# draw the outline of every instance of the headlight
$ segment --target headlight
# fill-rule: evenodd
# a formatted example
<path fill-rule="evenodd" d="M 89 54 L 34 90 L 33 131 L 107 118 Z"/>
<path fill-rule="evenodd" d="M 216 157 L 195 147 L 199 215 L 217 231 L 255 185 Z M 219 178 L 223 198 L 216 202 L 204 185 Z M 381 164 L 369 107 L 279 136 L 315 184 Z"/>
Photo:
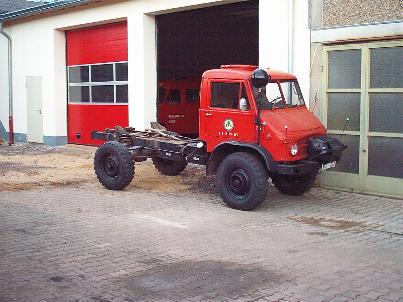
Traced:
<path fill-rule="evenodd" d="M 296 144 L 292 144 L 290 147 L 290 153 L 293 157 L 294 156 L 298 153 L 298 145 Z"/>

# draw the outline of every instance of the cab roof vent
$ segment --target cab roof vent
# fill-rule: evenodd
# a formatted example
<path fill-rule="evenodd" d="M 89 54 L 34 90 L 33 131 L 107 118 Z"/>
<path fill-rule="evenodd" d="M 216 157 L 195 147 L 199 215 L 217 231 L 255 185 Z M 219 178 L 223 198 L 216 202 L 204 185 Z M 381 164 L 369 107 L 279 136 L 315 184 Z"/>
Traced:
<path fill-rule="evenodd" d="M 221 65 L 221 69 L 231 69 L 240 70 L 249 71 L 251 72 L 257 69 L 258 67 L 259 66 L 251 65 L 245 65 L 236 64 L 232 65 Z"/>

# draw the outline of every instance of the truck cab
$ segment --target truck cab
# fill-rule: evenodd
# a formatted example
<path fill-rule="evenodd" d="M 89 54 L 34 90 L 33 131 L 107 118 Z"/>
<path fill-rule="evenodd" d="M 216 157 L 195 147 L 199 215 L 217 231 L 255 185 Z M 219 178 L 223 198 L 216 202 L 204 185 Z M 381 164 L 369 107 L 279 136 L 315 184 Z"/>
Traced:
<path fill-rule="evenodd" d="M 325 136 L 327 131 L 320 121 L 307 108 L 296 77 L 291 74 L 270 69 L 265 70 L 269 78 L 267 85 L 259 89 L 253 86 L 251 80 L 252 73 L 256 70 L 258 66 L 240 65 L 226 65 L 218 69 L 204 72 L 202 80 L 200 115 L 200 139 L 207 141 L 207 150 L 211 152 L 224 142 L 235 141 L 260 145 L 270 153 L 274 161 L 283 162 L 289 162 L 301 160 L 307 157 L 308 138 L 316 136 Z"/>

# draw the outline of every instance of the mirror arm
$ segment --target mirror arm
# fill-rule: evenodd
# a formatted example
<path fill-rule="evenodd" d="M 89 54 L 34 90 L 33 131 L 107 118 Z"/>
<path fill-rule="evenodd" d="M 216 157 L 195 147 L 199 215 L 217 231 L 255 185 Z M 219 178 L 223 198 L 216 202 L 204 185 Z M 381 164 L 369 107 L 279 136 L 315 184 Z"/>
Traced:
<path fill-rule="evenodd" d="M 257 113 L 256 124 L 258 129 L 257 134 L 257 144 L 260 145 L 260 141 L 261 127 L 262 126 L 261 119 L 261 113 L 260 104 L 262 99 L 260 99 L 256 101 L 257 105 Z"/>

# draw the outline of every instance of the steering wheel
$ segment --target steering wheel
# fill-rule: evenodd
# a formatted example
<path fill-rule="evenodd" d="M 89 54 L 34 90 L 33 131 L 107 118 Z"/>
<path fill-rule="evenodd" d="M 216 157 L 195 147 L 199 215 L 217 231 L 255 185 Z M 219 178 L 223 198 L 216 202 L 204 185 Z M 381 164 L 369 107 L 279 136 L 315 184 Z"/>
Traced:
<path fill-rule="evenodd" d="M 278 103 L 279 100 L 282 100 L 282 96 L 279 96 L 274 99 L 269 102 L 276 104 L 277 103 Z"/>

